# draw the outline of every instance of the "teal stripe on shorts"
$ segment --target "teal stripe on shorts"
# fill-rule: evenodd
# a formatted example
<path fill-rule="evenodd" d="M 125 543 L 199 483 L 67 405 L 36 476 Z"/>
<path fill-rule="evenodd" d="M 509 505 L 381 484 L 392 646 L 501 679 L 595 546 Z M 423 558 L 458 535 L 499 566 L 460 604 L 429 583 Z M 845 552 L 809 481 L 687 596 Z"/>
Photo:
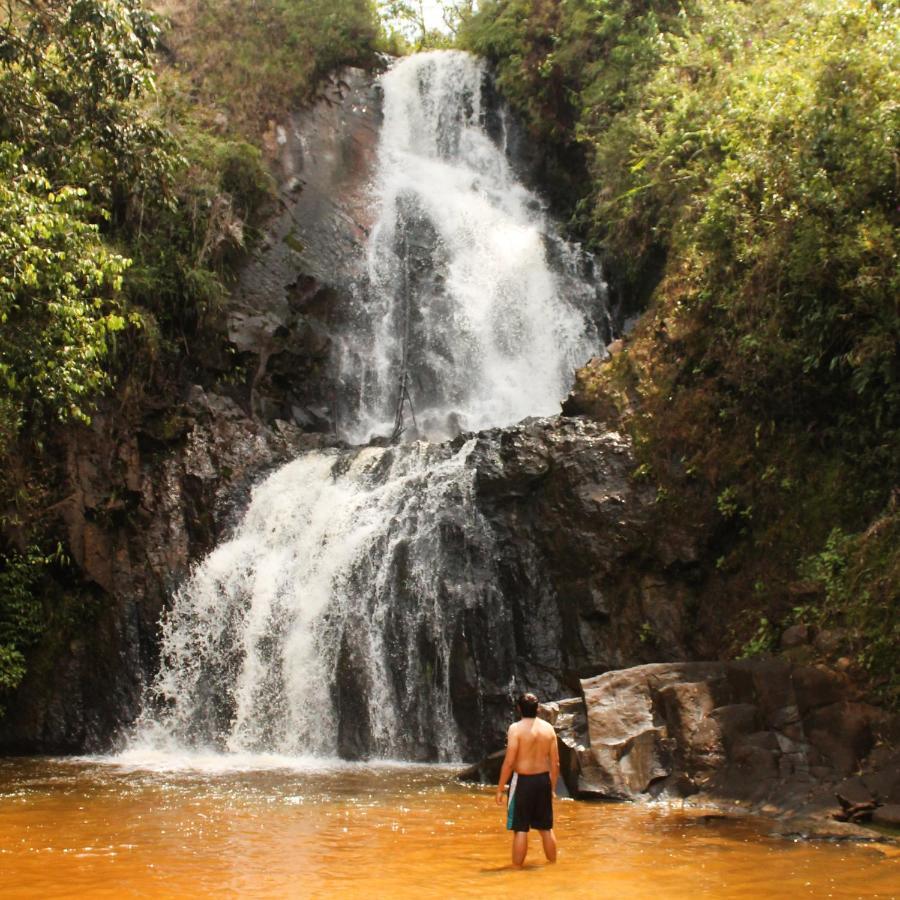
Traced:
<path fill-rule="evenodd" d="M 514 774 L 510 783 L 508 802 L 508 811 L 506 827 L 507 830 L 513 830 L 514 817 L 515 813 L 515 800 L 516 802 L 515 792 L 518 778 L 518 774 Z"/>

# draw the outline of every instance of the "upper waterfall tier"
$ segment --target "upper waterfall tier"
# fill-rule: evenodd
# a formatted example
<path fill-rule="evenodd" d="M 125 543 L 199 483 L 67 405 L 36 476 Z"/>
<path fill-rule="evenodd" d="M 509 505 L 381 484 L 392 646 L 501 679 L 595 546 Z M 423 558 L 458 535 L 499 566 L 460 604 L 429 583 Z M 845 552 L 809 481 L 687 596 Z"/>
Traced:
<path fill-rule="evenodd" d="M 504 150 L 504 114 L 494 139 L 488 134 L 487 73 L 483 62 L 462 52 L 442 51 L 408 57 L 383 76 L 384 114 L 374 198 L 378 213 L 368 247 L 368 288 L 358 302 L 342 344 L 339 365 L 348 408 L 343 413 L 340 432 L 350 441 L 362 444 L 376 434 L 443 439 L 464 431 L 511 424 L 527 416 L 554 413 L 571 385 L 572 371 L 598 350 L 598 326 L 607 316 L 603 289 L 591 257 L 562 239 L 538 197 L 519 183 Z"/>

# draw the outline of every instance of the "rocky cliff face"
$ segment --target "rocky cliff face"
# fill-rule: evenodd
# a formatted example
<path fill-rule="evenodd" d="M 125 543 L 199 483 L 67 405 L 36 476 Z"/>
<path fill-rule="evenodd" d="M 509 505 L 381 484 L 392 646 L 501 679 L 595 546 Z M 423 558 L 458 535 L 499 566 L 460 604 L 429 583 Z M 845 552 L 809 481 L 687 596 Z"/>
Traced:
<path fill-rule="evenodd" d="M 209 348 L 211 367 L 193 372 L 208 388 L 192 383 L 191 376 L 176 376 L 173 394 L 145 403 L 139 422 L 122 416 L 119 398 L 104 405 L 89 428 L 70 429 L 60 454 L 66 461 L 58 494 L 64 498 L 47 513 L 58 518 L 57 531 L 73 562 L 65 588 L 66 622 L 48 605 L 49 633 L 32 652 L 28 674 L 0 722 L 0 752 L 71 752 L 107 748 L 117 732 L 137 715 L 145 678 L 157 667 L 159 617 L 174 588 L 184 580 L 193 564 L 225 534 L 246 504 L 251 486 L 270 469 L 323 440 L 332 431 L 334 390 L 328 367 L 334 332 L 343 307 L 341 300 L 360 273 L 359 263 L 366 227 L 365 196 L 380 117 L 379 96 L 369 73 L 347 68 L 324 85 L 317 103 L 272 126 L 266 140 L 278 186 L 278 210 L 257 253 L 247 264 L 225 315 L 226 338 L 247 375 L 247 384 L 218 383 L 218 348 Z"/>
<path fill-rule="evenodd" d="M 681 797 L 700 793 L 757 803 L 801 803 L 813 798 L 817 788 L 832 786 L 858 770 L 879 739 L 890 735 L 892 724 L 886 713 L 860 700 L 847 677 L 826 668 L 795 666 L 780 660 L 758 661 L 664 663 L 605 673 L 582 682 L 587 739 L 581 741 L 573 728 L 564 742 L 578 757 L 568 767 L 579 772 L 569 786 L 578 794 L 631 800 L 643 795 Z"/>
<path fill-rule="evenodd" d="M 69 588 L 81 597 L 76 619 L 54 625 L 53 634 L 34 653 L 28 676 L 0 723 L 0 751 L 64 752 L 104 750 L 138 712 L 146 679 L 158 666 L 160 614 L 195 562 L 234 527 L 254 484 L 268 471 L 305 450 L 332 444 L 341 399 L 331 360 L 349 309 L 348 297 L 365 283 L 363 246 L 370 223 L 367 199 L 380 116 L 380 97 L 369 76 L 351 69 L 327 85 L 319 102 L 271 129 L 268 136 L 279 182 L 279 210 L 257 255 L 248 262 L 226 315 L 228 338 L 248 376 L 246 386 L 185 384 L 137 423 L 122 423 L 110 403 L 89 428 L 71 433 L 66 450 L 64 498 L 54 509 L 77 573 Z M 684 661 L 711 654 L 696 624 L 699 581 L 710 538 L 708 526 L 660 514 L 656 490 L 633 476 L 637 463 L 628 437 L 570 405 L 571 416 L 528 420 L 512 428 L 488 430 L 474 438 L 475 504 L 491 530 L 497 583 L 507 611 L 502 642 L 495 639 L 496 624 L 476 604 L 453 623 L 450 690 L 464 755 L 474 757 L 503 744 L 511 691 L 526 686 L 548 697 L 580 692 L 583 678 L 637 664 L 678 661 L 668 674 L 638 679 L 626 690 L 635 707 L 605 751 L 599 732 L 587 743 L 578 727 L 580 699 L 563 711 L 573 740 L 569 763 L 573 790 L 618 796 L 704 785 L 703 778 L 733 777 L 715 761 L 738 751 L 781 778 L 786 765 L 796 774 L 827 764 L 839 775 L 861 752 L 856 743 L 871 741 L 873 712 L 842 695 L 826 703 L 807 704 L 803 676 L 792 675 L 770 689 L 738 664 L 704 664 L 694 671 Z M 352 641 L 348 639 L 336 701 L 346 713 L 340 749 L 345 756 L 364 756 L 366 743 L 354 677 Z M 460 557 L 458 584 L 475 584 L 480 575 Z M 842 731 L 845 713 L 859 716 L 861 731 Z"/>
<path fill-rule="evenodd" d="M 347 69 L 325 86 L 318 103 L 271 127 L 267 139 L 278 183 L 278 208 L 259 250 L 246 266 L 226 315 L 228 339 L 248 375 L 245 386 L 184 383 L 179 396 L 161 398 L 137 424 L 119 421 L 111 405 L 68 441 L 63 502 L 55 510 L 74 562 L 78 615 L 35 649 L 29 674 L 0 725 L 0 749 L 28 752 L 102 750 L 137 713 L 146 679 L 159 662 L 159 615 L 198 559 L 228 532 L 247 503 L 250 487 L 268 471 L 306 448 L 330 444 L 341 399 L 331 360 L 351 306 L 349 296 L 365 288 L 364 242 L 371 224 L 369 194 L 382 102 L 371 75 Z M 655 492 L 630 478 L 636 464 L 628 438 L 585 418 L 535 420 L 479 436 L 475 452 L 477 503 L 500 546 L 499 586 L 509 606 L 508 656 L 497 658 L 489 635 L 497 623 L 479 620 L 477 610 L 460 627 L 451 675 L 454 712 L 467 756 L 476 756 L 503 740 L 511 680 L 553 696 L 572 690 L 587 673 L 655 660 L 691 657 L 692 570 L 706 535 L 682 522 L 658 523 Z M 529 168 L 527 148 L 508 123 L 504 135 L 522 170 Z M 351 734 L 342 752 L 360 755 Z"/>
<path fill-rule="evenodd" d="M 492 525 L 500 555 L 498 582 L 510 610 L 513 634 L 513 659 L 492 661 L 490 648 L 491 622 L 470 630 L 473 642 L 460 648 L 454 710 L 463 732 L 470 737 L 470 756 L 502 745 L 509 714 L 510 679 L 550 697 L 577 688 L 580 676 L 657 659 L 688 659 L 692 652 L 691 621 L 691 568 L 704 537 L 680 521 L 655 526 L 656 492 L 630 477 L 636 465 L 629 439 L 587 418 L 534 419 L 480 436 L 474 454 L 478 509 Z"/>
<path fill-rule="evenodd" d="M 249 375 L 249 413 L 263 422 L 288 421 L 308 431 L 328 432 L 334 429 L 340 398 L 331 361 L 339 332 L 349 313 L 351 292 L 360 290 L 366 278 L 364 246 L 371 224 L 372 206 L 369 195 L 381 116 L 381 94 L 371 75 L 361 69 L 345 69 L 324 86 L 319 102 L 270 127 L 265 139 L 278 182 L 279 211 L 268 226 L 262 246 L 243 271 L 228 317 L 228 335 Z"/>
<path fill-rule="evenodd" d="M 282 423 L 272 429 L 248 418 L 233 400 L 195 388 L 163 424 L 164 436 L 151 424 L 125 438 L 108 415 L 97 415 L 91 427 L 74 436 L 67 449 L 67 496 L 58 509 L 79 582 L 68 589 L 79 595 L 69 622 L 52 621 L 52 632 L 36 649 L 25 680 L 0 723 L 0 746 L 7 752 L 74 752 L 107 748 L 120 725 L 133 719 L 139 710 L 145 674 L 157 665 L 159 617 L 172 591 L 186 575 L 192 563 L 226 531 L 255 479 L 269 468 L 288 459 L 317 438 L 303 435 L 296 427 Z"/>

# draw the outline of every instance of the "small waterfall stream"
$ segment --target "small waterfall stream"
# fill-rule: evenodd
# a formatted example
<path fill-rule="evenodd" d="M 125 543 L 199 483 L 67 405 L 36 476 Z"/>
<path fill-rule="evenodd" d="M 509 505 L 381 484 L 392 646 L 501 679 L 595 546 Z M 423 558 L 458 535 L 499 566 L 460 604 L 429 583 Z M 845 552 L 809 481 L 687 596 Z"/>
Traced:
<path fill-rule="evenodd" d="M 364 444 L 373 435 L 405 439 L 394 445 L 309 452 L 276 472 L 254 489 L 250 506 L 232 537 L 207 557 L 177 594 L 163 624 L 161 663 L 131 745 L 330 756 L 452 760 L 463 754 L 456 714 L 462 686 L 479 681 L 479 666 L 513 672 L 512 618 L 496 578 L 497 541 L 474 501 L 473 439 L 454 436 L 557 411 L 576 367 L 596 351 L 607 312 L 591 258 L 563 240 L 537 197 L 517 181 L 501 143 L 488 136 L 483 98 L 487 76 L 482 63 L 463 53 L 449 51 L 410 56 L 382 77 L 385 113 L 373 199 L 378 219 L 370 238 L 368 288 L 359 295 L 336 362 L 350 403 L 339 429 L 349 443 Z M 476 655 L 469 647 L 475 636 L 483 649 Z M 477 709 L 478 695 L 463 700 Z"/>

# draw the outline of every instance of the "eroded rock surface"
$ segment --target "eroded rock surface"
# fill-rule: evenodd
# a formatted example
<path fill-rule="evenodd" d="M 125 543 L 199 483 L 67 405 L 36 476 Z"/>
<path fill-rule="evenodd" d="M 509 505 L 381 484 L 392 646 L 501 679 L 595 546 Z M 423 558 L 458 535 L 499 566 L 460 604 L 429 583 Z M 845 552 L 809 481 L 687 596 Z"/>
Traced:
<path fill-rule="evenodd" d="M 380 90 L 371 73 L 347 67 L 324 84 L 318 102 L 271 126 L 267 139 L 277 181 L 279 212 L 267 227 L 263 244 L 243 271 L 228 314 L 228 334 L 249 374 L 251 413 L 265 422 L 290 421 L 307 430 L 326 432 L 333 430 L 339 399 L 331 361 L 336 337 L 349 311 L 349 297 L 365 278 L 365 247 L 373 212 L 370 191 L 382 112 Z"/>
<path fill-rule="evenodd" d="M 704 792 L 755 802 L 785 798 L 786 784 L 795 792 L 821 784 L 834 784 L 858 769 L 889 724 L 884 711 L 858 700 L 846 677 L 824 668 L 795 667 L 786 662 L 773 660 L 649 665 L 607 673 L 582 682 L 591 752 L 579 771 L 579 793 L 626 799 L 644 795 L 683 795 Z"/>
<path fill-rule="evenodd" d="M 0 722 L 0 747 L 6 752 L 52 753 L 106 750 L 121 725 L 132 720 L 139 711 L 145 676 L 157 667 L 159 618 L 173 591 L 187 575 L 193 562 L 222 538 L 246 503 L 252 484 L 273 467 L 324 440 L 283 422 L 270 428 L 248 418 L 231 399 L 193 387 L 183 404 L 173 407 L 162 421 L 149 421 L 132 437 L 124 438 L 109 413 L 96 416 L 91 427 L 74 434 L 67 453 L 68 495 L 59 508 L 62 527 L 79 581 L 78 598 L 65 607 L 71 623 L 55 622 L 55 632 L 35 650 L 25 681 L 9 703 L 7 714 Z"/>
<path fill-rule="evenodd" d="M 539 714 L 557 728 L 562 776 L 571 795 L 585 799 L 629 800 L 691 798 L 691 803 L 779 816 L 785 820 L 778 834 L 833 839 L 874 839 L 878 835 L 857 826 L 861 822 L 892 826 L 900 809 L 900 751 L 897 747 L 898 720 L 859 699 L 845 675 L 822 667 L 802 667 L 778 660 L 655 663 L 609 672 L 581 681 L 582 695 L 542 704 Z M 495 754 L 460 775 L 467 780 L 497 780 L 502 755 Z M 837 810 L 862 810 L 859 817 L 842 817 Z"/>

